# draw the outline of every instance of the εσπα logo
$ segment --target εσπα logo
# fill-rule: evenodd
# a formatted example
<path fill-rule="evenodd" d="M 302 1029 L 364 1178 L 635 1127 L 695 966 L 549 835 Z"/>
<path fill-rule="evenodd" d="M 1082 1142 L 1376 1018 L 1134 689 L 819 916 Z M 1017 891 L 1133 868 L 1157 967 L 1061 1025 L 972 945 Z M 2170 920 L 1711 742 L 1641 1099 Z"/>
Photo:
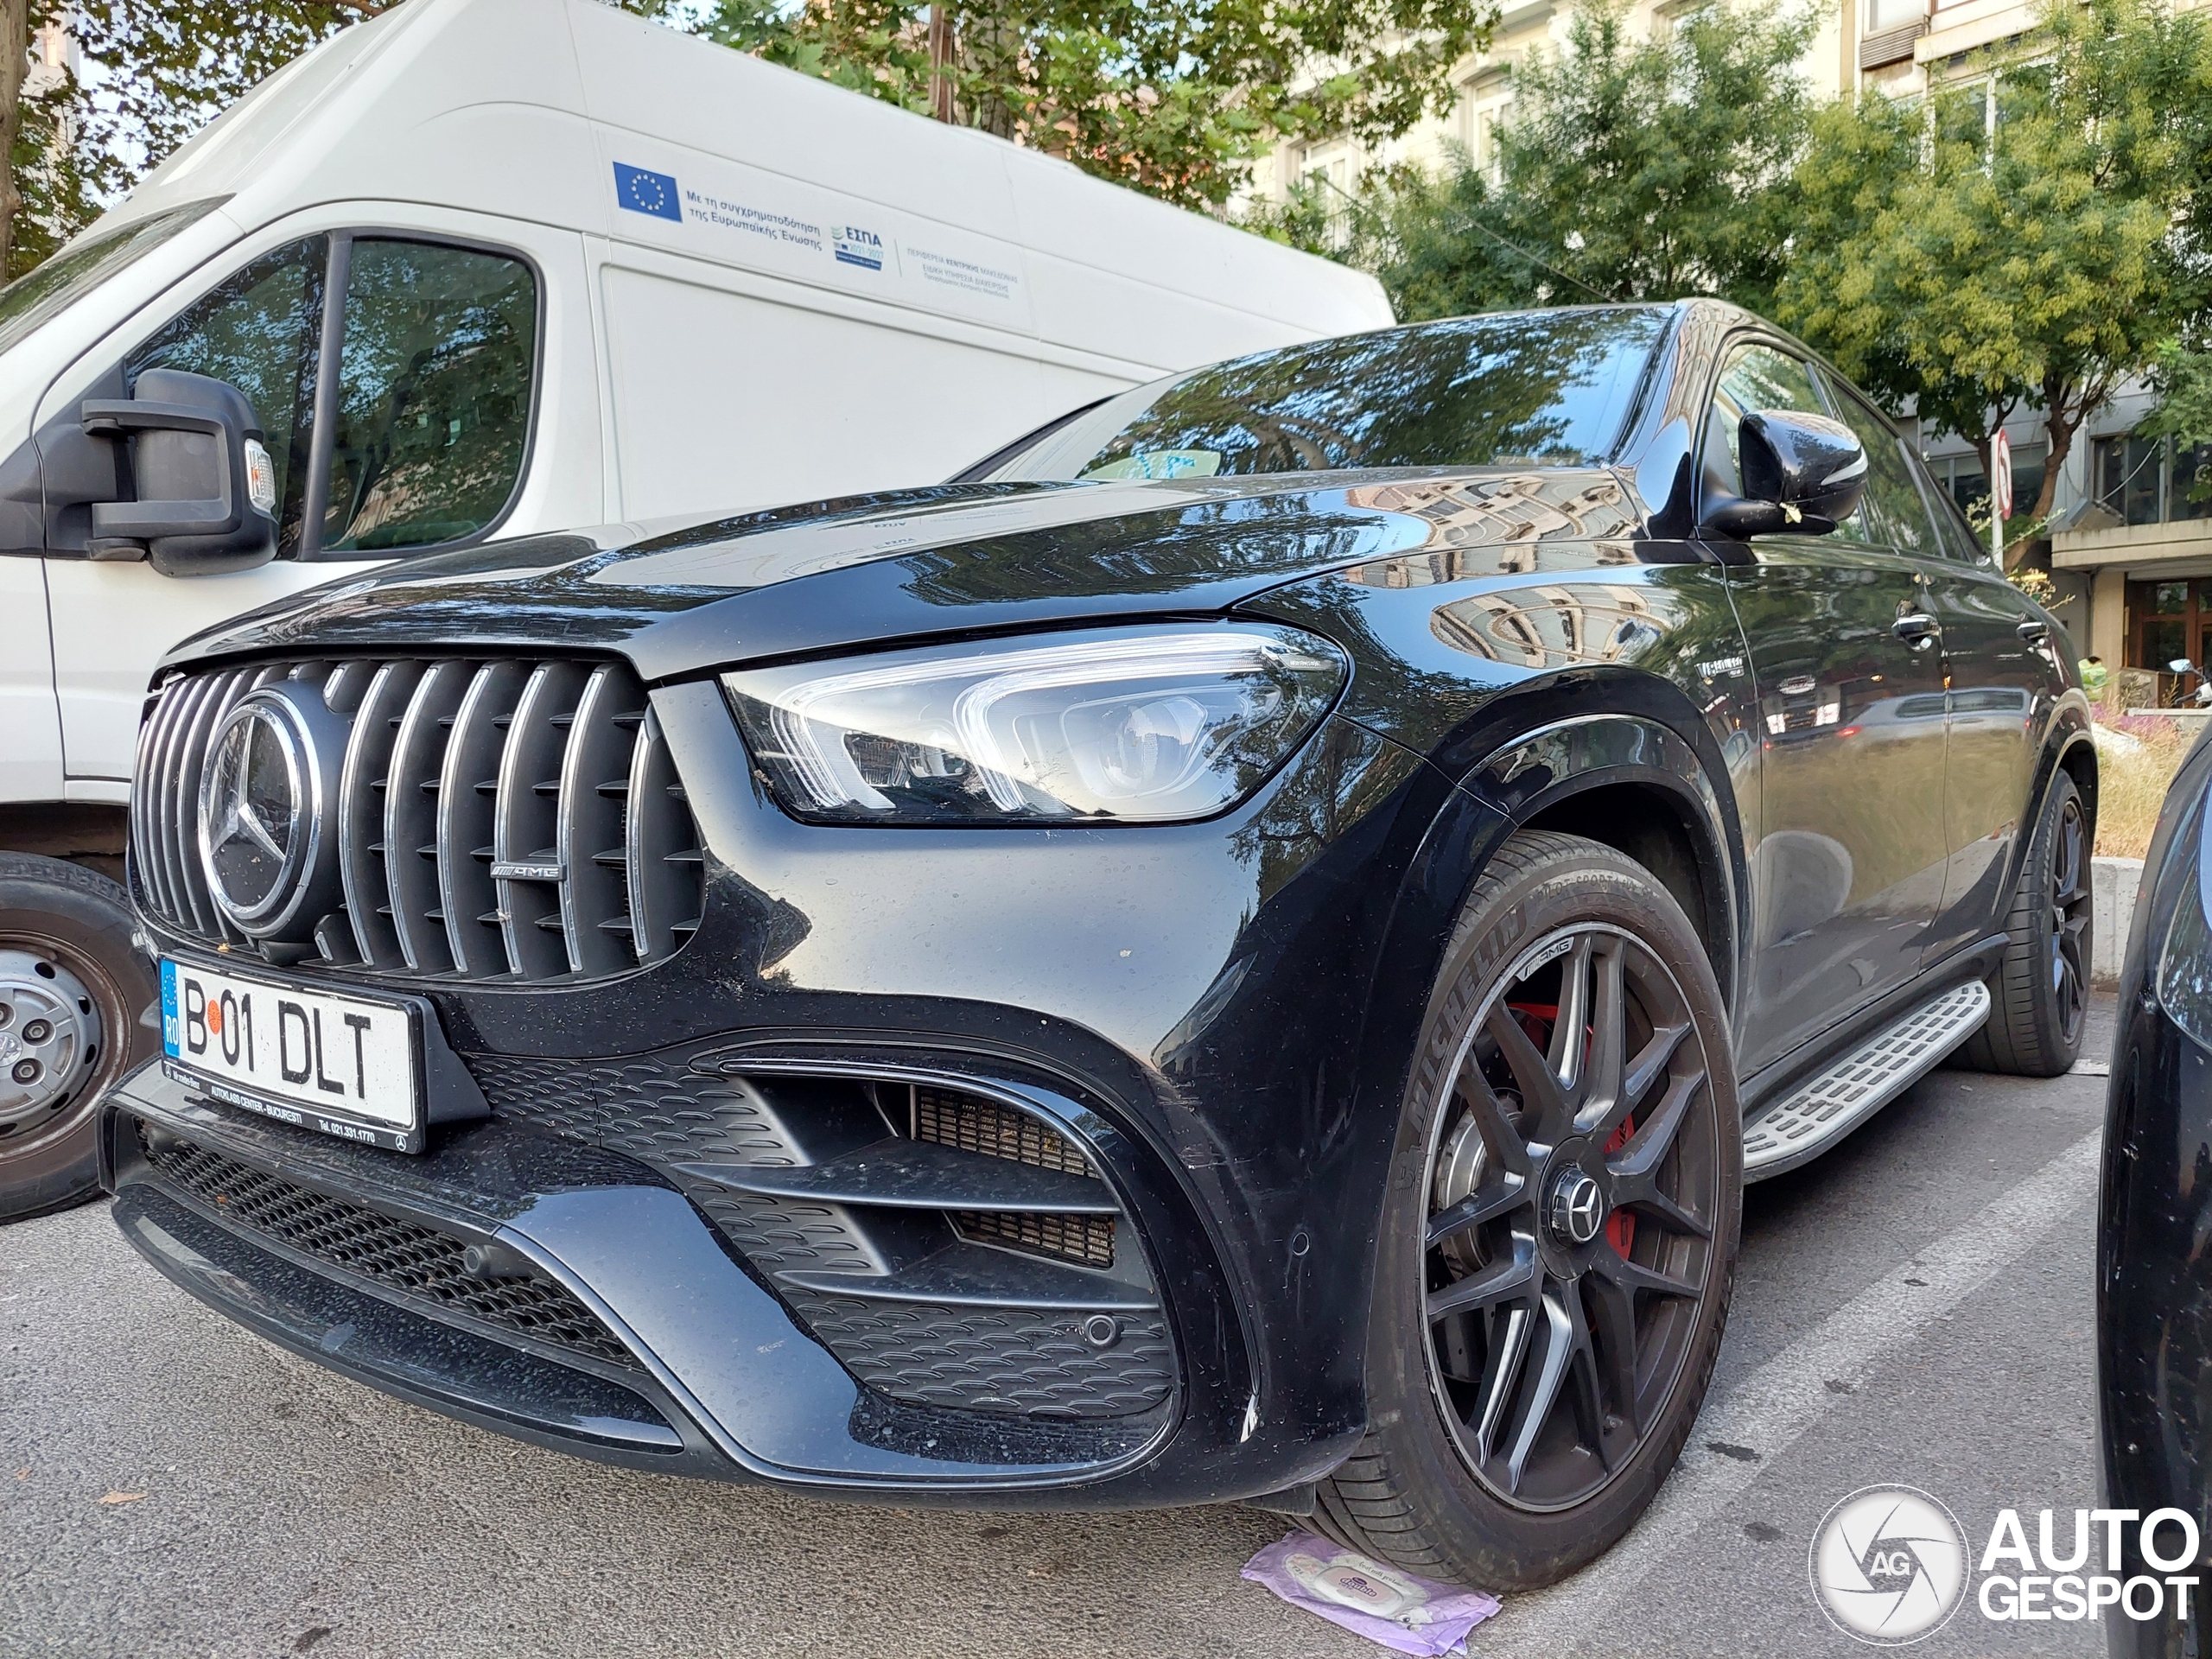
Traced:
<path fill-rule="evenodd" d="M 1927 1637 L 1948 1620 L 1964 1598 L 1968 1561 L 1963 1534 L 1954 1515 L 1938 1500 L 1911 1487 L 1878 1484 L 1855 1491 L 1832 1508 L 1814 1533 L 1808 1564 L 1815 1599 L 1834 1624 L 1855 1638 L 1880 1645 L 1904 1645 Z"/>

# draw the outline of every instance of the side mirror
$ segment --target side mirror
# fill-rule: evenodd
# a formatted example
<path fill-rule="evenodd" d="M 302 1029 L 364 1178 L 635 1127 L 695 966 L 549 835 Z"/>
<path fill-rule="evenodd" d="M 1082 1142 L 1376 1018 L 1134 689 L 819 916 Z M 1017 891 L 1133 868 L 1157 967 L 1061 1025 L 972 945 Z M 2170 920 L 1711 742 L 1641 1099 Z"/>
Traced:
<path fill-rule="evenodd" d="M 224 381 L 181 371 L 149 369 L 140 374 L 131 399 L 86 401 L 79 414 L 85 433 L 126 443 L 137 500 L 93 503 L 87 555 L 94 559 L 149 559 L 156 571 L 168 575 L 212 574 L 252 568 L 273 559 L 276 545 L 274 470 L 253 411 L 244 393 Z"/>
<path fill-rule="evenodd" d="M 2169 672 L 2177 675 L 2187 675 L 2197 673 L 2196 666 L 2187 658 L 2177 658 L 2169 661 L 2166 666 Z"/>
<path fill-rule="evenodd" d="M 1828 533 L 1855 510 L 1867 479 L 1867 460 L 1857 434 L 1845 423 L 1822 416 L 1770 409 L 1745 413 L 1739 424 L 1738 456 L 1744 496 L 1716 503 L 1704 516 L 1707 530 L 1738 539 L 1788 531 L 1811 535 Z"/>

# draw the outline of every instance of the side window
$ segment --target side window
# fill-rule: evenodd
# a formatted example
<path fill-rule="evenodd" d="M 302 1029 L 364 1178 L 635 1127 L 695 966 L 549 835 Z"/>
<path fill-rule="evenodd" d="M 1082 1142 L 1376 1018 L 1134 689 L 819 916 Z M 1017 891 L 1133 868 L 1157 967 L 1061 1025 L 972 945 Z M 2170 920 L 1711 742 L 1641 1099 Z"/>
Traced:
<path fill-rule="evenodd" d="M 1705 443 L 1704 472 L 1707 494 L 1741 494 L 1739 455 L 1740 423 L 1745 414 L 1760 410 L 1782 410 L 1802 413 L 1825 414 L 1827 410 L 1816 390 L 1806 363 L 1764 345 L 1743 345 L 1730 352 L 1710 406 Z"/>
<path fill-rule="evenodd" d="M 1924 459 L 1908 453 L 1909 464 L 1928 504 L 1936 537 L 1934 550 L 1947 557 L 1963 563 L 1981 563 L 1987 552 L 1986 545 L 1978 539 L 1949 493 L 1937 481 Z"/>
<path fill-rule="evenodd" d="M 301 506 L 307 471 L 307 448 L 314 401 L 327 248 L 325 238 L 316 236 L 272 251 L 245 268 L 171 321 L 127 358 L 123 368 L 127 389 L 149 368 L 164 368 L 202 374 L 228 382 L 245 394 L 260 423 L 276 474 L 280 547 L 288 553 L 297 550 L 301 528 Z"/>
<path fill-rule="evenodd" d="M 1904 443 L 1885 420 L 1831 378 L 1835 414 L 1858 434 L 1868 458 L 1868 480 L 1858 510 L 1840 524 L 1834 535 L 1846 541 L 1915 556 L 1936 556 L 1941 550 L 1928 507 L 1915 480 Z"/>
<path fill-rule="evenodd" d="M 321 550 L 370 552 L 447 543 L 470 535 L 499 517 L 518 482 L 524 458 L 536 347 L 537 297 L 533 274 L 522 262 L 494 253 L 414 241 L 363 238 L 352 242 L 346 268 L 343 338 L 334 419 L 321 511 Z"/>

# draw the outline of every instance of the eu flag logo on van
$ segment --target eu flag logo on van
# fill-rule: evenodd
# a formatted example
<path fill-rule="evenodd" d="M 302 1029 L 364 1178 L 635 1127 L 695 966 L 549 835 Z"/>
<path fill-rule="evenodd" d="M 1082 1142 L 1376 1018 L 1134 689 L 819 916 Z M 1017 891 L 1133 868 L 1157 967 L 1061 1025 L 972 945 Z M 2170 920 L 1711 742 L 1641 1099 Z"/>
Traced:
<path fill-rule="evenodd" d="M 677 183 L 673 176 L 617 162 L 613 166 L 618 205 L 621 208 L 681 223 L 683 217 Z"/>

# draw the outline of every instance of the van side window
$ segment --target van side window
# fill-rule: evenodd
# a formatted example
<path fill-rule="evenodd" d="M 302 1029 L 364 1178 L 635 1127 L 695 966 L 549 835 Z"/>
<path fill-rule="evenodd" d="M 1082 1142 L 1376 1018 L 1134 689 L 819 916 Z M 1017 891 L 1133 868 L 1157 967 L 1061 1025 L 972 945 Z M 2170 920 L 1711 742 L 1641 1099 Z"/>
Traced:
<path fill-rule="evenodd" d="M 516 489 L 524 463 L 536 349 L 537 299 L 532 272 L 521 261 L 485 251 L 415 241 L 363 237 L 352 241 L 346 284 L 343 344 L 320 543 L 322 552 L 391 550 L 448 542 L 473 534 L 499 518 Z"/>
<path fill-rule="evenodd" d="M 298 548 L 327 255 L 327 240 L 316 236 L 271 251 L 230 277 L 133 352 L 123 366 L 126 390 L 149 367 L 186 371 L 227 381 L 245 394 L 260 423 L 276 474 L 280 551 L 291 552 Z"/>

